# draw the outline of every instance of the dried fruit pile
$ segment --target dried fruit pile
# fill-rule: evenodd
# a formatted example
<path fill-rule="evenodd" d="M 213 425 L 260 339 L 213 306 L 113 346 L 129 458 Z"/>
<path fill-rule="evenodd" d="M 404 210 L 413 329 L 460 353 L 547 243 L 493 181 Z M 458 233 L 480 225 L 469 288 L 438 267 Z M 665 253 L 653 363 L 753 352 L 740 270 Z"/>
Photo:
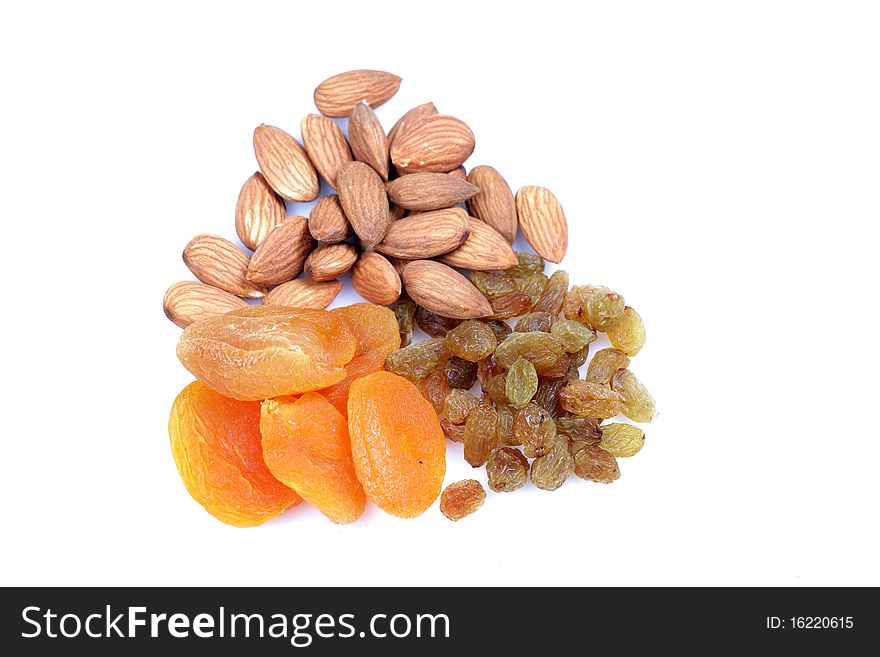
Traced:
<path fill-rule="evenodd" d="M 491 491 L 511 492 L 531 481 L 540 489 L 555 490 L 571 475 L 606 484 L 620 477 L 616 458 L 637 454 L 644 442 L 644 432 L 630 423 L 602 423 L 621 414 L 633 421 L 648 422 L 655 416 L 654 400 L 628 367 L 646 339 L 642 320 L 621 296 L 602 286 L 569 286 L 567 272 L 544 273 L 545 260 L 560 263 L 569 243 L 565 214 L 553 194 L 541 187 L 525 186 L 515 195 L 495 168 L 477 165 L 468 174 L 462 165 L 474 149 L 474 135 L 460 119 L 438 113 L 431 102 L 411 109 L 386 134 L 372 109 L 395 94 L 401 78 L 379 71 L 353 71 L 329 78 L 314 91 L 319 114 L 302 120 L 303 145 L 278 127 L 260 125 L 253 134 L 259 170 L 242 187 L 236 210 L 236 232 L 249 252 L 218 236 L 198 235 L 184 248 L 183 259 L 198 281 L 172 284 L 164 298 L 165 314 L 184 330 L 177 349 L 178 358 L 197 379 L 176 397 L 169 424 L 173 456 L 188 492 L 219 520 L 241 527 L 260 524 L 304 500 L 338 523 L 352 522 L 362 514 L 367 499 L 400 518 L 418 516 L 438 498 L 446 470 L 445 438 L 464 443 L 464 457 L 473 468 L 485 466 Z M 440 511 L 455 521 L 481 508 L 487 494 L 477 480 L 450 484 L 441 496 Z M 350 270 L 353 287 L 369 302 L 326 311 L 343 286 L 338 277 Z M 321 178 L 338 192 L 319 199 L 307 217 L 287 215 L 286 202 L 311 202 L 319 196 Z M 511 246 L 519 227 L 537 254 L 516 253 Z M 586 362 L 598 332 L 606 332 L 613 348 L 599 350 Z M 414 324 L 430 338 L 411 345 Z M 348 137 L 332 118 L 349 117 Z"/>

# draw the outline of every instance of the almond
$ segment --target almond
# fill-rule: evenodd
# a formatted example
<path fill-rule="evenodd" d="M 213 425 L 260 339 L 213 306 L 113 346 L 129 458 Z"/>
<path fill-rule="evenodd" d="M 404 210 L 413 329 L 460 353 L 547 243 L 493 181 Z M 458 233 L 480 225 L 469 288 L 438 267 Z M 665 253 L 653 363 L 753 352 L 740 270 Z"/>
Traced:
<path fill-rule="evenodd" d="M 256 172 L 246 181 L 241 189 L 236 206 L 235 217 L 236 231 L 242 243 L 251 250 L 255 250 L 273 228 L 284 220 L 287 215 L 286 209 L 283 201 L 268 184 L 260 172 Z"/>
<path fill-rule="evenodd" d="M 389 203 L 389 212 L 391 222 L 396 221 L 404 217 L 407 213 L 406 209 L 396 205 L 392 203 Z"/>
<path fill-rule="evenodd" d="M 323 309 L 330 305 L 342 289 L 341 281 L 318 282 L 305 278 L 298 278 L 279 285 L 270 291 L 265 300 L 265 304 L 272 305 L 279 305 L 311 309 Z"/>
<path fill-rule="evenodd" d="M 381 241 L 384 236 L 390 221 L 388 198 L 381 177 L 369 166 L 361 162 L 353 161 L 343 166 L 338 175 L 338 192 L 342 207 L 349 222 L 365 247 L 370 247 Z"/>
<path fill-rule="evenodd" d="M 467 239 L 470 229 L 469 220 L 465 211 L 460 208 L 448 208 L 406 217 L 390 225 L 383 241 L 375 246 L 375 250 L 386 255 L 407 259 L 423 259 L 433 257 L 456 249 Z"/>
<path fill-rule="evenodd" d="M 560 263 L 564 257 L 567 249 L 568 237 L 567 222 L 561 205 L 553 194 L 545 188 L 536 186 L 527 186 L 518 190 L 515 201 L 519 223 L 526 239 L 539 255 L 553 263 Z"/>
<path fill-rule="evenodd" d="M 202 234 L 195 237 L 188 243 L 183 252 L 183 259 L 187 266 L 198 279 L 204 283 L 241 297 L 262 298 L 266 291 L 247 279 L 249 256 L 234 244 L 223 238 L 207 234 Z"/>
<path fill-rule="evenodd" d="M 389 142 L 378 118 L 366 103 L 361 102 L 355 108 L 349 120 L 348 128 L 352 151 L 356 159 L 369 165 L 387 182 L 389 175 Z"/>
<path fill-rule="evenodd" d="M 317 247 L 308 257 L 305 262 L 304 269 L 305 275 L 312 280 L 319 282 L 333 280 L 350 269 L 357 259 L 357 248 L 348 242 Z"/>
<path fill-rule="evenodd" d="M 464 166 L 460 166 L 448 172 L 449 175 L 459 178 L 467 180 L 468 176 L 467 172 Z"/>
<path fill-rule="evenodd" d="M 451 116 L 439 114 L 424 118 L 410 128 L 396 135 L 390 150 L 391 159 L 398 171 L 408 173 L 423 171 L 448 172 L 460 166 L 474 150 L 475 142 L 474 136 L 469 127 L 461 120 Z"/>
<path fill-rule="evenodd" d="M 254 151 L 261 170 L 269 185 L 283 198 L 287 200 L 304 202 L 314 200 L 319 194 L 320 186 L 317 174 L 303 147 L 291 135 L 276 127 L 263 124 L 255 129 L 253 137 Z"/>
<path fill-rule="evenodd" d="M 444 316 L 460 319 L 468 319 L 488 316 L 493 312 L 489 302 L 472 283 L 459 273 L 444 264 L 427 260 L 415 260 L 406 265 L 402 275 L 404 287 L 413 301 L 430 311 Z"/>
<path fill-rule="evenodd" d="M 163 300 L 163 306 L 166 316 L 179 327 L 183 328 L 201 319 L 248 307 L 246 302 L 234 295 L 217 288 L 199 283 L 188 281 L 175 283 L 168 288 Z"/>
<path fill-rule="evenodd" d="M 397 258 L 391 256 L 387 256 L 387 260 L 392 264 L 399 276 L 402 276 L 402 272 L 405 267 L 410 261 L 405 259 Z"/>
<path fill-rule="evenodd" d="M 338 195 L 334 194 L 323 197 L 313 206 L 308 219 L 309 230 L 313 238 L 325 244 L 332 244 L 344 241 L 354 233 L 344 213 Z"/>
<path fill-rule="evenodd" d="M 314 91 L 314 102 L 319 111 L 326 116 L 340 118 L 349 116 L 357 104 L 364 101 L 374 108 L 388 101 L 397 91 L 401 82 L 401 77 L 387 72 L 372 70 L 353 70 L 330 77 L 319 85 Z"/>
<path fill-rule="evenodd" d="M 401 293 L 402 286 L 400 277 L 394 265 L 382 255 L 374 252 L 366 252 L 361 254 L 351 271 L 351 282 L 356 291 L 366 300 L 376 304 L 389 305 L 398 299 Z"/>
<path fill-rule="evenodd" d="M 467 181 L 447 173 L 438 173 L 422 172 L 400 177 L 386 185 L 386 190 L 391 201 L 398 206 L 411 210 L 424 211 L 448 208 L 463 202 L 477 193 L 479 189 Z"/>
<path fill-rule="evenodd" d="M 352 159 L 352 154 L 345 136 L 339 126 L 332 120 L 316 114 L 308 114 L 301 122 L 302 139 L 309 158 L 317 171 L 331 187 L 336 188 L 336 177 L 341 166 Z"/>
<path fill-rule="evenodd" d="M 514 196 L 507 182 L 493 167 L 482 165 L 473 168 L 468 176 L 468 181 L 479 188 L 479 192 L 469 199 L 467 203 L 470 213 L 496 230 L 510 243 L 514 241 L 517 231 L 517 211 Z"/>
<path fill-rule="evenodd" d="M 518 259 L 510 244 L 498 231 L 486 224 L 476 219 L 470 219 L 470 234 L 467 240 L 458 248 L 439 257 L 439 261 L 452 267 L 474 270 L 502 270 L 518 265 Z"/>
<path fill-rule="evenodd" d="M 428 102 L 414 107 L 405 113 L 394 125 L 388 135 L 389 144 L 393 142 L 398 133 L 404 132 L 413 125 L 419 123 L 422 119 L 438 114 L 438 111 L 432 102 Z"/>
<path fill-rule="evenodd" d="M 314 244 L 308 229 L 308 220 L 300 216 L 291 216 L 273 229 L 251 258 L 247 273 L 248 280 L 262 286 L 273 286 L 293 279 L 301 273 L 305 261 Z"/>

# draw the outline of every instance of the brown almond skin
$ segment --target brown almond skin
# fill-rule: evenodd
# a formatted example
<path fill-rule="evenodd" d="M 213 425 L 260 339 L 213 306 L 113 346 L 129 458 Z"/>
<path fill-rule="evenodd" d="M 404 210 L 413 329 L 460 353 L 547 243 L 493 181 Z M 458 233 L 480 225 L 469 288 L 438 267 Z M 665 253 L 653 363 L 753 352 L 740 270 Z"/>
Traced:
<path fill-rule="evenodd" d="M 248 304 L 238 297 L 221 289 L 191 281 L 175 283 L 169 287 L 163 299 L 163 308 L 167 317 L 178 326 L 183 328 L 203 318 L 222 314 L 243 308 L 247 308 Z"/>
<path fill-rule="evenodd" d="M 415 303 L 437 314 L 458 319 L 470 319 L 488 316 L 493 312 L 488 301 L 473 284 L 453 269 L 441 263 L 429 260 L 415 260 L 405 266 L 402 277 L 405 290 Z"/>
<path fill-rule="evenodd" d="M 351 115 L 348 128 L 352 151 L 356 159 L 369 165 L 379 174 L 383 181 L 387 181 L 389 177 L 389 142 L 378 118 L 368 104 L 361 102 L 355 107 Z"/>
<path fill-rule="evenodd" d="M 539 255 L 553 263 L 560 263 L 564 257 L 567 250 L 568 236 L 567 222 L 560 203 L 548 189 L 536 186 L 525 186 L 518 191 L 516 197 L 516 206 L 519 224 L 526 239 Z"/>
<path fill-rule="evenodd" d="M 380 242 L 384 237 L 390 221 L 389 203 L 382 179 L 369 165 L 356 161 L 348 163 L 341 168 L 338 177 L 338 193 L 343 210 L 349 222 L 365 248 L 371 247 Z"/>
<path fill-rule="evenodd" d="M 437 258 L 441 262 L 452 267 L 474 270 L 503 270 L 518 265 L 518 259 L 510 244 L 502 235 L 489 225 L 476 219 L 470 219 L 470 234 L 467 240 L 458 248 Z"/>
<path fill-rule="evenodd" d="M 248 281 L 267 287 L 279 284 L 291 280 L 301 273 L 306 258 L 314 246 L 314 242 L 308 230 L 308 220 L 300 216 L 291 216 L 273 229 L 251 258 L 247 274 Z"/>
<path fill-rule="evenodd" d="M 302 146 L 289 134 L 277 127 L 262 124 L 254 130 L 253 139 L 254 151 L 261 170 L 269 185 L 284 199 L 293 201 L 304 202 L 313 200 L 319 195 L 320 185 L 317 173 Z"/>
<path fill-rule="evenodd" d="M 460 166 L 473 152 L 475 145 L 474 135 L 468 126 L 461 120 L 448 115 L 437 114 L 427 117 L 396 135 L 390 150 L 391 159 L 398 171 L 402 173 L 411 173 L 423 171 L 436 172 L 448 172 Z"/>
<path fill-rule="evenodd" d="M 321 282 L 333 280 L 350 269 L 357 260 L 357 248 L 348 242 L 317 247 L 308 257 L 305 262 L 304 269 L 306 276 L 312 280 Z"/>
<path fill-rule="evenodd" d="M 400 296 L 402 288 L 402 283 L 399 275 L 394 265 L 383 256 L 375 252 L 366 252 L 361 254 L 351 271 L 351 282 L 356 291 L 366 300 L 379 305 L 388 305 L 395 302 Z"/>
<path fill-rule="evenodd" d="M 353 70 L 330 77 L 319 85 L 314 91 L 314 102 L 319 111 L 326 116 L 340 118 L 349 116 L 357 104 L 365 100 L 373 109 L 388 101 L 397 91 L 401 82 L 400 77 L 388 72 L 373 70 Z"/>
<path fill-rule="evenodd" d="M 338 195 L 334 194 L 320 198 L 310 212 L 308 223 L 310 232 L 313 238 L 325 244 L 334 244 L 344 241 L 354 233 L 343 211 Z"/>
<path fill-rule="evenodd" d="M 389 227 L 384 240 L 375 246 L 375 250 L 386 255 L 406 259 L 425 259 L 449 252 L 463 244 L 470 232 L 470 221 L 465 211 L 460 208 L 449 208 L 408 216 L 393 223 Z"/>
<path fill-rule="evenodd" d="M 407 209 L 403 208 L 392 203 L 390 203 L 389 206 L 390 219 L 392 222 L 401 219 L 407 215 Z"/>
<path fill-rule="evenodd" d="M 345 136 L 340 127 L 332 120 L 316 114 L 309 114 L 301 121 L 301 128 L 304 146 L 311 162 L 320 175 L 332 188 L 336 189 L 336 177 L 341 166 L 352 160 L 352 154 Z"/>
<path fill-rule="evenodd" d="M 255 250 L 273 228 L 284 220 L 287 215 L 286 209 L 283 201 L 268 184 L 260 172 L 255 172 L 242 186 L 238 199 L 235 212 L 235 219 L 236 231 L 242 243 L 251 250 Z"/>
<path fill-rule="evenodd" d="M 438 114 L 438 111 L 432 102 L 428 102 L 423 104 L 416 106 L 407 111 L 394 125 L 388 135 L 388 141 L 390 145 L 399 133 L 404 132 L 413 125 L 419 123 L 422 119 Z"/>
<path fill-rule="evenodd" d="M 282 284 L 274 288 L 269 292 L 264 301 L 268 305 L 278 305 L 311 309 L 324 309 L 331 304 L 343 287 L 341 281 L 318 282 L 305 278 L 298 278 Z"/>
<path fill-rule="evenodd" d="M 518 227 L 517 211 L 514 196 L 507 182 L 493 167 L 482 165 L 473 168 L 468 175 L 468 181 L 479 188 L 479 192 L 473 196 L 466 202 L 470 213 L 496 230 L 509 242 L 514 243 Z"/>
<path fill-rule="evenodd" d="M 468 179 L 468 175 L 466 170 L 464 166 L 460 166 L 448 172 L 449 175 L 466 180 Z"/>
<path fill-rule="evenodd" d="M 247 279 L 248 264 L 250 259 L 247 254 L 231 242 L 220 237 L 208 234 L 202 234 L 195 237 L 188 243 L 183 252 L 183 260 L 193 274 L 204 283 L 241 297 L 252 298 L 261 298 L 266 294 L 263 288 Z"/>
<path fill-rule="evenodd" d="M 400 177 L 386 185 L 386 190 L 391 201 L 398 206 L 411 210 L 426 211 L 449 208 L 465 201 L 475 195 L 480 189 L 465 180 L 447 173 L 421 172 Z"/>

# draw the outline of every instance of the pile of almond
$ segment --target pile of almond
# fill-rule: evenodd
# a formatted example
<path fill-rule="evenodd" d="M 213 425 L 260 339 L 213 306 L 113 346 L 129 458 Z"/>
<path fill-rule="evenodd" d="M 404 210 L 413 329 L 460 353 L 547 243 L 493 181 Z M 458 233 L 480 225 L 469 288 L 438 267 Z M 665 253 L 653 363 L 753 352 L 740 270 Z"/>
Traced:
<path fill-rule="evenodd" d="M 164 299 L 165 315 L 182 328 L 200 319 L 246 306 L 244 299 L 262 299 L 264 303 L 311 308 L 326 308 L 341 290 L 340 276 L 350 270 L 353 288 L 366 300 L 381 305 L 393 304 L 404 291 L 417 304 L 439 315 L 460 319 L 483 317 L 493 313 L 484 295 L 456 269 L 502 270 L 519 262 L 511 246 L 520 226 L 527 241 L 544 259 L 560 263 L 567 249 L 567 224 L 561 206 L 549 189 L 533 186 L 522 187 L 515 196 L 504 178 L 492 166 L 474 166 L 468 173 L 462 165 L 474 151 L 474 134 L 461 119 L 439 113 L 431 102 L 411 108 L 386 133 L 373 110 L 396 94 L 402 78 L 383 71 L 357 70 L 333 76 L 316 87 L 313 100 L 321 114 L 309 114 L 301 122 L 302 143 L 279 127 L 259 125 L 252 136 L 258 169 L 242 186 L 235 213 L 236 234 L 250 253 L 222 237 L 205 234 L 194 237 L 183 251 L 183 260 L 200 282 L 178 282 L 169 288 Z M 318 199 L 308 216 L 288 216 L 285 202 L 306 203 L 319 198 L 321 178 L 337 192 Z M 348 117 L 348 136 L 335 120 Z"/>

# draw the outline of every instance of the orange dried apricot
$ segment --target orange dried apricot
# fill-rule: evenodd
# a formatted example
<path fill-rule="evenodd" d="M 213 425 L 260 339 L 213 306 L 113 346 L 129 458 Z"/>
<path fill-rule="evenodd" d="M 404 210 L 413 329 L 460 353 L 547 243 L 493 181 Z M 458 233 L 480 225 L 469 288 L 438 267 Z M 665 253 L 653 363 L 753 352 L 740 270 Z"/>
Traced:
<path fill-rule="evenodd" d="M 351 386 L 348 399 L 348 425 L 355 470 L 369 498 L 385 511 L 402 518 L 416 517 L 426 510 L 439 495 L 446 469 L 445 440 L 437 415 L 431 405 L 421 394 L 414 384 L 401 376 L 380 370 L 354 381 Z"/>
<path fill-rule="evenodd" d="M 225 523 L 239 527 L 248 527 L 261 524 L 302 501 L 298 494 L 273 477 L 263 460 L 260 429 L 260 403 L 232 400 L 213 391 L 201 382 L 193 382 L 178 395 L 171 410 L 169 425 L 172 454 L 186 489 L 209 513 Z"/>
<path fill-rule="evenodd" d="M 356 476 L 352 459 L 346 419 L 319 393 L 306 393 L 293 402 L 281 403 L 276 400 L 263 401 L 260 419 L 263 457 L 271 473 L 279 480 L 291 488 L 335 523 L 350 523 L 360 517 L 365 507 L 365 493 Z"/>
<path fill-rule="evenodd" d="M 357 341 L 357 345 L 353 359 L 344 366 L 346 373 L 345 378 L 337 384 L 319 391 L 344 415 L 347 415 L 347 398 L 352 381 L 382 369 L 387 355 L 400 347 L 400 332 L 396 317 L 389 308 L 368 303 L 359 303 L 331 310 L 331 314 L 342 319 Z"/>
<path fill-rule="evenodd" d="M 256 400 L 317 390 L 339 382 L 347 375 L 343 366 L 353 358 L 357 344 L 345 321 L 327 311 L 265 306 L 247 308 L 220 316 L 210 317 L 190 325 L 183 331 L 177 349 L 178 358 L 199 380 L 223 395 L 241 400 Z"/>

